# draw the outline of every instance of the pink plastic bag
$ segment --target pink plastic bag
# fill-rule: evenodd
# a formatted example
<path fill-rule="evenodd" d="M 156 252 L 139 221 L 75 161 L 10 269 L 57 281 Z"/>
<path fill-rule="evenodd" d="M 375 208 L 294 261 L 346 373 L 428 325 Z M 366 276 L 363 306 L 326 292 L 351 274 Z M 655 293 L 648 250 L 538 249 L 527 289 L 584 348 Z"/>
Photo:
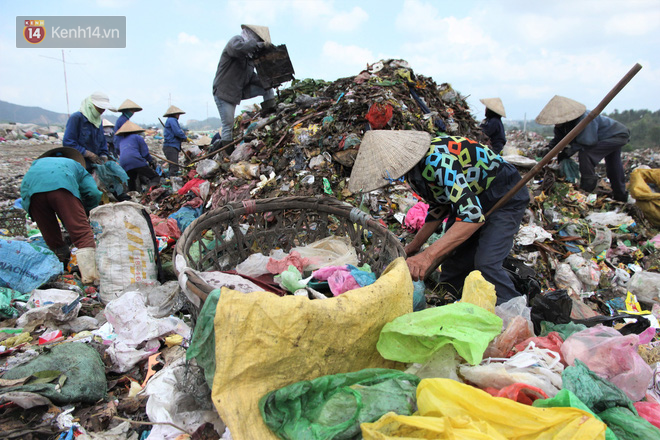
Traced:
<path fill-rule="evenodd" d="M 597 326 L 575 333 L 565 340 L 561 348 L 561 352 L 567 365 L 573 365 L 575 360 L 578 359 L 586 364 L 588 368 L 601 377 L 608 380 L 621 389 L 632 401 L 639 401 L 644 397 L 653 375 L 651 368 L 636 352 L 640 342 L 640 338 L 637 334 L 622 335 L 617 330 L 601 325 Z"/>
<path fill-rule="evenodd" d="M 313 272 L 312 276 L 318 280 L 324 281 L 327 280 L 333 296 L 337 296 L 347 291 L 359 288 L 361 287 L 355 279 L 348 268 L 345 266 L 326 266 L 328 267 L 321 268 Z"/>
<path fill-rule="evenodd" d="M 649 402 L 645 401 L 643 402 L 635 402 L 634 406 L 640 416 L 656 427 L 660 429 L 660 404 L 653 402 Z"/>
<path fill-rule="evenodd" d="M 424 225 L 427 214 L 429 209 L 429 205 L 423 202 L 419 202 L 410 208 L 406 214 L 404 225 L 408 230 L 413 231 L 418 231 Z"/>

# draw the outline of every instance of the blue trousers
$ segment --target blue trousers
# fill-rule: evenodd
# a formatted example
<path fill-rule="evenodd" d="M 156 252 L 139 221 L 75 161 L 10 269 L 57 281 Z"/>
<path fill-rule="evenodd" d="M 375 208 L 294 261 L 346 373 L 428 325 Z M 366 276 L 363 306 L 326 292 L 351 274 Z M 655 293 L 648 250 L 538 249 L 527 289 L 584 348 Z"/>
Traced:
<path fill-rule="evenodd" d="M 506 204 L 487 217 L 485 224 L 472 235 L 467 241 L 462 244 L 441 264 L 440 283 L 453 294 L 461 295 L 465 278 L 472 270 L 479 270 L 487 281 L 495 285 L 498 305 L 520 295 L 508 274 L 503 268 L 503 263 L 512 248 L 514 236 L 518 231 L 525 211 L 529 202 L 529 194 L 527 189 L 524 185 Z M 521 179 L 519 173 L 512 164 L 504 163 L 489 189 L 479 196 L 482 207 L 485 213 L 511 188 Z"/>

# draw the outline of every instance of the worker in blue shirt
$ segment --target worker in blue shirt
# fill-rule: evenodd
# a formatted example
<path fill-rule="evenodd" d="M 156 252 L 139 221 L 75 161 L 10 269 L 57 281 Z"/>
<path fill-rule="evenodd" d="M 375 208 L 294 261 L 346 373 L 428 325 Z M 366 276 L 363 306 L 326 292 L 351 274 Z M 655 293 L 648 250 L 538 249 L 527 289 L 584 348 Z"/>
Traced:
<path fill-rule="evenodd" d="M 164 125 L 163 135 L 164 139 L 163 146 L 163 152 L 166 158 L 170 162 L 169 169 L 169 176 L 176 176 L 179 172 L 178 160 L 181 149 L 181 143 L 188 139 L 185 133 L 181 128 L 178 121 L 180 115 L 186 113 L 174 105 L 171 105 L 163 116 L 168 118 L 167 119 Z"/>
<path fill-rule="evenodd" d="M 488 139 L 488 144 L 491 150 L 497 154 L 501 154 L 503 148 L 506 143 L 506 139 L 504 127 L 501 118 L 506 116 L 503 104 L 500 98 L 486 98 L 479 101 L 486 106 L 485 114 L 485 118 L 480 127 Z"/>
<path fill-rule="evenodd" d="M 127 99 L 118 107 L 117 111 L 122 113 L 118 118 L 115 124 L 114 128 L 115 134 L 135 113 L 144 110 L 140 106 L 131 100 Z M 115 149 L 116 149 L 119 141 L 116 137 L 114 140 Z"/>
<path fill-rule="evenodd" d="M 140 134 L 146 130 L 128 120 L 116 134 L 118 139 L 119 163 L 123 169 L 127 172 L 129 178 L 128 185 L 128 191 L 141 191 L 142 185 L 142 180 L 146 181 L 148 188 L 157 185 L 160 181 L 160 177 L 155 171 L 156 164 L 145 141 Z"/>
<path fill-rule="evenodd" d="M 95 260 L 95 251 L 96 245 L 93 232 L 87 217 L 88 212 L 99 205 L 102 196 L 92 176 L 85 168 L 85 158 L 73 148 L 61 147 L 46 152 L 34 161 L 22 180 L 21 187 L 22 206 L 36 223 L 47 245 L 66 267 L 70 258 L 70 250 L 63 237 L 58 218 L 66 229 L 74 245 L 78 248 L 76 255 L 83 284 L 98 284 L 99 278 Z"/>
<path fill-rule="evenodd" d="M 101 116 L 105 110 L 109 110 L 114 111 L 114 107 L 110 103 L 108 96 L 101 92 L 95 92 L 83 100 L 79 111 L 72 114 L 67 122 L 62 145 L 66 147 L 74 148 L 80 152 L 85 159 L 87 171 L 92 169 L 91 164 L 102 164 L 107 160 L 109 152 L 103 129 Z"/>
<path fill-rule="evenodd" d="M 610 181 L 612 199 L 627 203 L 628 195 L 625 185 L 625 174 L 621 158 L 622 147 L 627 144 L 630 138 L 630 130 L 623 124 L 606 116 L 598 115 L 556 156 L 559 162 L 578 153 L 580 177 L 580 189 L 590 193 L 596 189 L 599 179 L 595 171 L 596 167 L 601 160 L 605 159 L 606 175 Z M 553 148 L 581 121 L 590 113 L 583 104 L 566 97 L 555 95 L 542 110 L 536 119 L 537 123 L 544 125 L 554 125 L 554 137 L 545 148 L 547 152 Z"/>

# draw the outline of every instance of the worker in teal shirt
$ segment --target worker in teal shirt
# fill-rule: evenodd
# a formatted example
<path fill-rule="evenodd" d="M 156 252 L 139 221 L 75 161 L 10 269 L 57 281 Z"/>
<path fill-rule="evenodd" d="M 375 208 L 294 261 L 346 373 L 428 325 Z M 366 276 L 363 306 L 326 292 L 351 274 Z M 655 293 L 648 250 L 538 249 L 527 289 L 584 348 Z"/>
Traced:
<path fill-rule="evenodd" d="M 169 176 L 176 176 L 179 172 L 178 157 L 181 150 L 181 143 L 187 139 L 185 132 L 181 128 L 178 121 L 180 115 L 186 113 L 174 105 L 171 105 L 163 116 L 168 118 L 167 119 L 164 125 L 163 135 L 164 139 L 163 146 L 163 152 L 166 158 L 170 162 L 169 169 Z"/>
<path fill-rule="evenodd" d="M 100 204 L 102 193 L 98 188 L 93 177 L 85 168 L 85 158 L 76 150 L 65 146 L 48 151 L 32 163 L 21 184 L 22 207 L 37 224 L 47 245 L 66 267 L 70 258 L 70 250 L 63 237 L 58 218 L 67 230 L 73 243 L 78 249 L 76 254 L 83 284 L 97 283 L 99 279 L 95 261 L 95 250 L 96 246 L 93 233 L 87 217 L 89 211 Z"/>

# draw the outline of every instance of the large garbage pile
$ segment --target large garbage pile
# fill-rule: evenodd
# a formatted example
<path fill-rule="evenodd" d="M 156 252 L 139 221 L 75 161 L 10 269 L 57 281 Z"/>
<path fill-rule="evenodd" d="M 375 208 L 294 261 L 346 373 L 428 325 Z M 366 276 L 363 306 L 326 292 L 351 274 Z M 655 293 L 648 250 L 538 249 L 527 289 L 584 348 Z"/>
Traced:
<path fill-rule="evenodd" d="M 304 79 L 279 92 L 277 109 L 267 116 L 256 107 L 236 117 L 234 153 L 209 153 L 212 133 L 190 133 L 184 156 L 185 175 L 163 177 L 162 186 L 131 194 L 133 202 L 109 203 L 91 213 L 100 256 L 101 286 L 83 286 L 75 272 L 75 259 L 69 268 L 60 268 L 35 229 L 18 210 L 6 211 L 0 248 L 2 293 L 0 332 L 0 425 L 7 438 L 52 438 L 60 433 L 78 438 L 346 438 L 533 438 L 556 435 L 574 439 L 660 438 L 660 345 L 656 335 L 660 311 L 660 234 L 645 205 L 619 203 L 608 198 L 608 182 L 602 179 L 595 194 L 583 194 L 552 165 L 527 184 L 533 196 L 506 267 L 524 296 L 496 307 L 493 287 L 476 272 L 469 276 L 461 301 L 435 282 L 436 273 L 423 283 L 412 283 L 403 258 L 395 259 L 386 271 L 374 271 L 356 256 L 376 252 L 384 246 L 361 222 L 372 218 L 390 231 L 394 241 L 407 242 L 421 225 L 423 206 L 404 183 L 367 194 L 351 194 L 346 183 L 364 131 L 371 129 L 410 129 L 452 133 L 485 141 L 461 93 L 413 71 L 404 60 L 382 60 L 354 76 L 332 82 Z M 253 203 L 277 197 L 287 201 L 307 196 L 338 199 L 353 209 L 350 215 L 305 216 L 287 206 L 260 212 Z M 535 162 L 545 139 L 512 131 L 504 154 L 524 175 Z M 626 153 L 626 169 L 658 166 L 658 151 Z M 307 236 L 320 231 L 325 239 L 304 243 L 279 237 L 282 221 Z M 158 154 L 159 132 L 149 132 L 149 146 Z M 189 239 L 173 261 L 173 249 L 184 233 Z M 233 264 L 241 249 L 250 251 L 244 261 Z M 217 271 L 231 262 L 232 273 Z M 233 208 L 215 210 L 235 201 Z"/>

